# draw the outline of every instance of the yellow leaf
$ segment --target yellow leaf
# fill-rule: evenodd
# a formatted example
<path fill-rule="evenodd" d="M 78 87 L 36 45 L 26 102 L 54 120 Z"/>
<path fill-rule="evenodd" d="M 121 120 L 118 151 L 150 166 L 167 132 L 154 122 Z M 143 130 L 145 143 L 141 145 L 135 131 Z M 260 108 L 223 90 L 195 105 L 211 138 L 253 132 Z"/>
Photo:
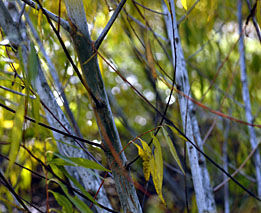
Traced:
<path fill-rule="evenodd" d="M 154 157 L 151 163 L 152 169 L 152 177 L 155 188 L 158 195 L 164 205 L 166 205 L 165 201 L 162 194 L 163 175 L 163 162 L 161 146 L 159 140 L 153 135 L 152 134 L 153 139 L 153 143 L 155 146 L 154 154 L 155 158 Z"/>
<path fill-rule="evenodd" d="M 10 159 L 8 168 L 9 167 L 10 168 L 15 161 L 19 150 L 19 147 L 22 136 L 24 117 L 24 98 L 21 98 L 18 108 L 15 115 L 14 121 L 14 125 L 12 129 L 11 136 L 11 143 L 9 155 L 9 159 Z"/>
<path fill-rule="evenodd" d="M 153 158 L 151 149 L 150 148 L 146 142 L 139 138 L 140 142 L 141 141 L 143 148 L 143 150 L 139 145 L 135 144 L 135 145 L 138 149 L 138 153 L 141 158 L 142 158 L 143 162 L 143 170 L 144 176 L 146 181 L 148 181 L 150 176 L 151 170 L 151 162 L 152 158 Z"/>
<path fill-rule="evenodd" d="M 163 128 L 162 127 L 163 133 L 163 134 L 168 145 L 170 149 L 170 151 L 174 159 L 177 163 L 183 173 L 185 174 L 185 173 L 182 167 L 180 160 L 178 156 L 175 148 L 172 142 L 167 135 L 167 133 L 165 129 Z"/>
<path fill-rule="evenodd" d="M 187 10 L 187 0 L 181 0 L 181 3 L 185 10 Z"/>

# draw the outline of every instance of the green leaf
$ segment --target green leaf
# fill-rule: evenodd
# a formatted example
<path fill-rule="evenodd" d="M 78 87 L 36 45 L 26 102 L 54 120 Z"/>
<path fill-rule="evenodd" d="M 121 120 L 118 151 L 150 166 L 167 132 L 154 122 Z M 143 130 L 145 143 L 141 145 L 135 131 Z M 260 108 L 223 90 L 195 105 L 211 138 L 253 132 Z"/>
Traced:
<path fill-rule="evenodd" d="M 55 158 L 51 160 L 47 163 L 50 164 L 54 164 L 58 166 L 75 166 L 75 164 L 74 163 L 70 163 L 60 158 Z"/>
<path fill-rule="evenodd" d="M 30 47 L 30 51 L 28 59 L 28 82 L 31 83 L 33 82 L 38 74 L 38 59 L 37 55 L 33 42 L 31 42 Z"/>
<path fill-rule="evenodd" d="M 110 172 L 111 171 L 105 168 L 101 165 L 93 161 L 86 159 L 82 158 L 68 157 L 61 155 L 57 153 L 53 153 L 55 156 L 59 158 L 60 159 L 52 159 L 52 160 L 48 162 L 51 163 L 59 165 L 64 165 L 77 166 L 81 166 L 90 169 L 96 169 L 98 170 Z"/>
<path fill-rule="evenodd" d="M 91 194 L 87 192 L 83 186 L 73 177 L 63 168 L 59 168 L 63 171 L 63 173 L 66 177 L 72 181 L 76 188 L 78 188 L 85 196 L 89 198 L 89 200 L 93 202 L 94 204 L 99 206 L 100 205 L 96 202 L 98 201 L 95 201 Z"/>
<path fill-rule="evenodd" d="M 70 158 L 71 162 L 72 161 L 79 166 L 85 167 L 86 168 L 95 169 L 103 171 L 109 172 L 111 171 L 105 168 L 101 165 L 93 161 L 87 159 L 79 158 Z"/>
<path fill-rule="evenodd" d="M 62 207 L 63 211 L 63 212 L 67 213 L 71 213 L 73 208 L 72 204 L 71 203 L 65 196 L 51 190 L 48 191 L 51 192 L 54 196 L 59 205 Z"/>
<path fill-rule="evenodd" d="M 175 148 L 172 142 L 168 136 L 167 137 L 167 133 L 165 129 L 163 128 L 162 127 L 164 138 L 165 136 L 165 141 L 166 141 L 169 147 L 171 153 L 174 159 L 177 163 L 183 173 L 185 174 L 185 173 L 182 167 L 180 160 L 178 156 Z"/>
<path fill-rule="evenodd" d="M 73 203 L 80 212 L 85 213 L 92 213 L 92 211 L 89 207 L 88 205 L 87 205 L 81 200 L 76 196 L 74 196 L 70 195 L 66 186 L 67 185 L 65 185 L 58 180 L 54 179 L 50 179 L 52 180 L 48 180 L 51 181 L 56 182 L 61 187 L 63 191 L 66 195 L 69 200 Z"/>
<path fill-rule="evenodd" d="M 20 102 L 17 110 L 15 116 L 14 121 L 14 125 L 12 129 L 11 136 L 11 144 L 9 154 L 9 159 L 10 159 L 8 168 L 9 167 L 10 169 L 10 167 L 15 161 L 18 154 L 20 143 L 22 136 L 23 129 L 24 117 L 25 110 L 24 109 L 24 99 L 23 96 L 20 100 Z"/>

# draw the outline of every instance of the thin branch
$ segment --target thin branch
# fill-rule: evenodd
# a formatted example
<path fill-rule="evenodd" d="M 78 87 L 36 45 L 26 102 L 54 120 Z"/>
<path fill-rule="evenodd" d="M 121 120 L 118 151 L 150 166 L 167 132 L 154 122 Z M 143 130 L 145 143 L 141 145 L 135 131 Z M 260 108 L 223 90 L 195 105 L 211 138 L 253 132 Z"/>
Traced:
<path fill-rule="evenodd" d="M 22 93 L 11 89 L 0 85 L 0 88 L 4 90 L 8 91 L 21 96 L 27 96 L 27 94 Z M 36 97 L 34 96 L 29 95 L 30 98 L 32 99 L 36 99 Z"/>
<path fill-rule="evenodd" d="M 27 212 L 30 212 L 26 205 L 24 203 L 19 196 L 15 191 L 13 188 L 2 173 L 0 170 L 0 180 L 5 187 L 12 193 L 17 200 L 23 207 Z"/>
<path fill-rule="evenodd" d="M 260 146 L 260 141 L 256 146 L 249 154 L 243 162 L 231 175 L 233 177 L 242 170 L 242 169 L 249 160 L 254 154 L 258 148 L 259 144 Z M 221 183 L 215 187 L 214 188 L 214 192 L 218 191 L 221 188 L 232 178 L 228 178 Z"/>
<path fill-rule="evenodd" d="M 168 14 L 160 12 L 159 12 L 149 8 L 134 0 L 132 1 L 136 3 L 134 4 L 136 4 L 149 11 L 160 15 L 165 15 L 165 16 Z"/>
<path fill-rule="evenodd" d="M 95 42 L 94 46 L 96 50 L 98 50 L 105 37 L 108 33 L 114 22 L 118 16 L 127 0 L 122 0 L 117 7 L 109 21 L 101 33 L 98 38 Z"/>
<path fill-rule="evenodd" d="M 188 16 L 198 3 L 200 0 L 197 0 L 192 6 L 186 13 L 187 14 L 184 14 L 177 22 L 178 27 L 180 23 L 184 20 L 186 20 L 184 19 L 188 17 Z"/>
<path fill-rule="evenodd" d="M 88 144 L 96 146 L 102 149 L 103 149 L 102 145 L 85 139 L 81 138 L 77 136 L 72 135 L 68 133 L 67 133 L 55 128 L 41 122 L 39 122 L 34 119 L 27 116 L 25 116 L 25 120 L 26 119 L 30 121 L 46 128 L 63 135 L 80 141 Z M 16 113 L 16 111 L 1 103 L 0 102 L 0 106 L 9 111 L 13 113 Z"/>
<path fill-rule="evenodd" d="M 259 39 L 259 40 L 261 44 L 261 35 L 260 28 L 257 22 L 255 15 L 255 10 L 252 15 L 251 13 L 250 15 L 252 18 L 253 23 L 257 33 L 257 35 Z M 252 12 L 251 4 L 249 0 L 246 0 L 250 13 Z M 256 11 L 256 6 L 255 9 Z M 254 6 L 253 7 L 254 9 Z"/>
<path fill-rule="evenodd" d="M 68 32 L 72 31 L 71 30 L 69 23 L 65 20 L 61 18 L 55 14 L 49 11 L 44 8 L 40 8 L 42 7 L 33 1 L 31 0 L 20 0 L 22 1 L 31 7 L 37 10 L 43 9 L 41 10 L 43 10 L 45 15 L 47 16 L 52 20 L 58 23 L 60 22 L 60 25 Z"/>
<path fill-rule="evenodd" d="M 129 14 L 125 11 L 125 13 L 127 16 L 128 17 L 141 27 L 141 28 L 146 29 L 150 31 L 151 31 L 151 29 L 142 23 L 137 19 Z M 155 36 L 156 36 L 162 40 L 166 42 L 169 42 L 169 40 L 163 36 L 155 32 L 154 31 Z"/>
<path fill-rule="evenodd" d="M 21 21 L 22 16 L 24 13 L 26 4 L 24 3 L 22 6 L 20 13 L 18 17 L 18 18 L 17 22 L 20 23 Z"/>

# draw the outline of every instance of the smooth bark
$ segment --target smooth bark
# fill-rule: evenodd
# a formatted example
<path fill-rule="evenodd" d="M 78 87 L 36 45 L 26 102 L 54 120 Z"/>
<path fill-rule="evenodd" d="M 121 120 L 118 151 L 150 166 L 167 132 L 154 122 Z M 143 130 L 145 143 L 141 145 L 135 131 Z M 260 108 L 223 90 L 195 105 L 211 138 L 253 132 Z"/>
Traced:
<path fill-rule="evenodd" d="M 213 194 L 213 190 L 211 186 L 208 171 L 206 167 L 206 162 L 204 156 L 200 155 L 196 149 L 188 142 L 187 147 L 188 157 L 189 159 L 196 198 L 199 213 L 212 212 L 216 212 L 216 208 Z M 173 66 L 176 67 L 176 80 L 177 88 L 185 94 L 185 95 L 190 96 L 190 88 L 188 76 L 182 48 L 178 32 L 176 19 L 175 14 L 175 5 L 173 0 L 171 0 L 170 3 L 171 7 L 169 12 L 167 6 L 163 3 L 164 14 L 165 13 L 169 14 L 165 19 L 166 26 L 168 37 L 171 42 L 171 48 L 173 60 Z M 202 141 L 199 130 L 198 124 L 195 113 L 196 113 L 192 102 L 180 94 L 178 97 L 180 107 L 180 111 L 183 123 L 183 127 L 186 133 L 186 136 L 199 146 L 199 148 L 203 151 Z"/>
<path fill-rule="evenodd" d="M 90 36 L 83 4 L 81 0 L 65 0 L 68 17 L 75 28 L 71 35 L 79 60 L 81 67 L 87 86 L 89 95 L 92 99 L 92 103 L 96 119 L 104 146 L 106 150 L 106 155 L 108 163 L 111 167 L 112 172 L 116 184 L 116 188 L 118 193 L 122 208 L 124 212 L 142 212 L 138 198 L 129 172 L 124 169 L 127 161 L 124 152 L 119 153 L 122 149 L 122 147 L 118 132 L 116 128 L 110 106 L 101 75 L 97 61 L 97 57 L 92 55 L 95 55 L 96 50 Z"/>
<path fill-rule="evenodd" d="M 240 62 L 241 78 L 242 88 L 242 92 L 243 100 L 245 104 L 245 114 L 247 122 L 253 124 L 253 117 L 251 107 L 250 97 L 249 93 L 247 76 L 245 58 L 245 53 L 243 33 L 242 26 L 242 1 L 238 0 L 238 15 L 239 33 L 240 37 L 239 42 Z M 261 160 L 259 150 L 258 148 L 254 155 L 254 160 L 256 173 L 257 189 L 258 196 L 261 198 Z M 250 143 L 253 150 L 256 147 L 258 143 L 254 127 L 248 125 L 249 136 L 250 138 Z"/>

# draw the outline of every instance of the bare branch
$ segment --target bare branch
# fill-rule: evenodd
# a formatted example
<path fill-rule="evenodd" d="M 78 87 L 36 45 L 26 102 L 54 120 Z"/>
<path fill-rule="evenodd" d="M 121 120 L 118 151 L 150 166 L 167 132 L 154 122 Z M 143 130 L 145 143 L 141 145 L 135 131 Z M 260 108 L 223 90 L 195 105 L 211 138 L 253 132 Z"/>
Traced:
<path fill-rule="evenodd" d="M 200 0 L 197 0 L 187 12 L 187 13 L 182 16 L 177 22 L 177 26 L 178 25 L 184 20 L 186 20 L 184 19 L 188 17 L 188 16 L 198 3 Z"/>
<path fill-rule="evenodd" d="M 69 23 L 65 20 L 61 18 L 55 14 L 43 8 L 43 9 L 48 17 L 52 20 L 58 23 L 60 22 L 60 25 L 68 32 L 72 31 L 71 30 Z M 30 0 L 20 0 L 22 1 L 31 7 L 37 10 L 40 10 L 41 9 L 39 5 L 37 5 L 34 1 Z"/>
<path fill-rule="evenodd" d="M 149 8 L 134 0 L 133 1 L 134 3 L 138 5 L 147 10 L 156 14 L 163 15 L 168 15 L 165 13 L 159 12 Z"/>
<path fill-rule="evenodd" d="M 253 14 L 252 19 L 253 23 L 256 30 L 257 34 L 258 37 L 260 42 L 261 42 L 261 35 L 260 28 L 254 15 Z M 248 7 L 250 12 L 251 12 L 252 8 L 251 9 L 251 4 L 249 0 L 246 0 L 247 2 Z"/>
<path fill-rule="evenodd" d="M 94 44 L 96 50 L 98 50 L 100 45 L 101 45 L 101 44 L 105 37 L 108 33 L 114 22 L 118 16 L 123 7 L 127 0 L 122 0 L 117 7 L 109 21 L 101 33 L 98 38 L 95 42 L 95 46 Z"/>

